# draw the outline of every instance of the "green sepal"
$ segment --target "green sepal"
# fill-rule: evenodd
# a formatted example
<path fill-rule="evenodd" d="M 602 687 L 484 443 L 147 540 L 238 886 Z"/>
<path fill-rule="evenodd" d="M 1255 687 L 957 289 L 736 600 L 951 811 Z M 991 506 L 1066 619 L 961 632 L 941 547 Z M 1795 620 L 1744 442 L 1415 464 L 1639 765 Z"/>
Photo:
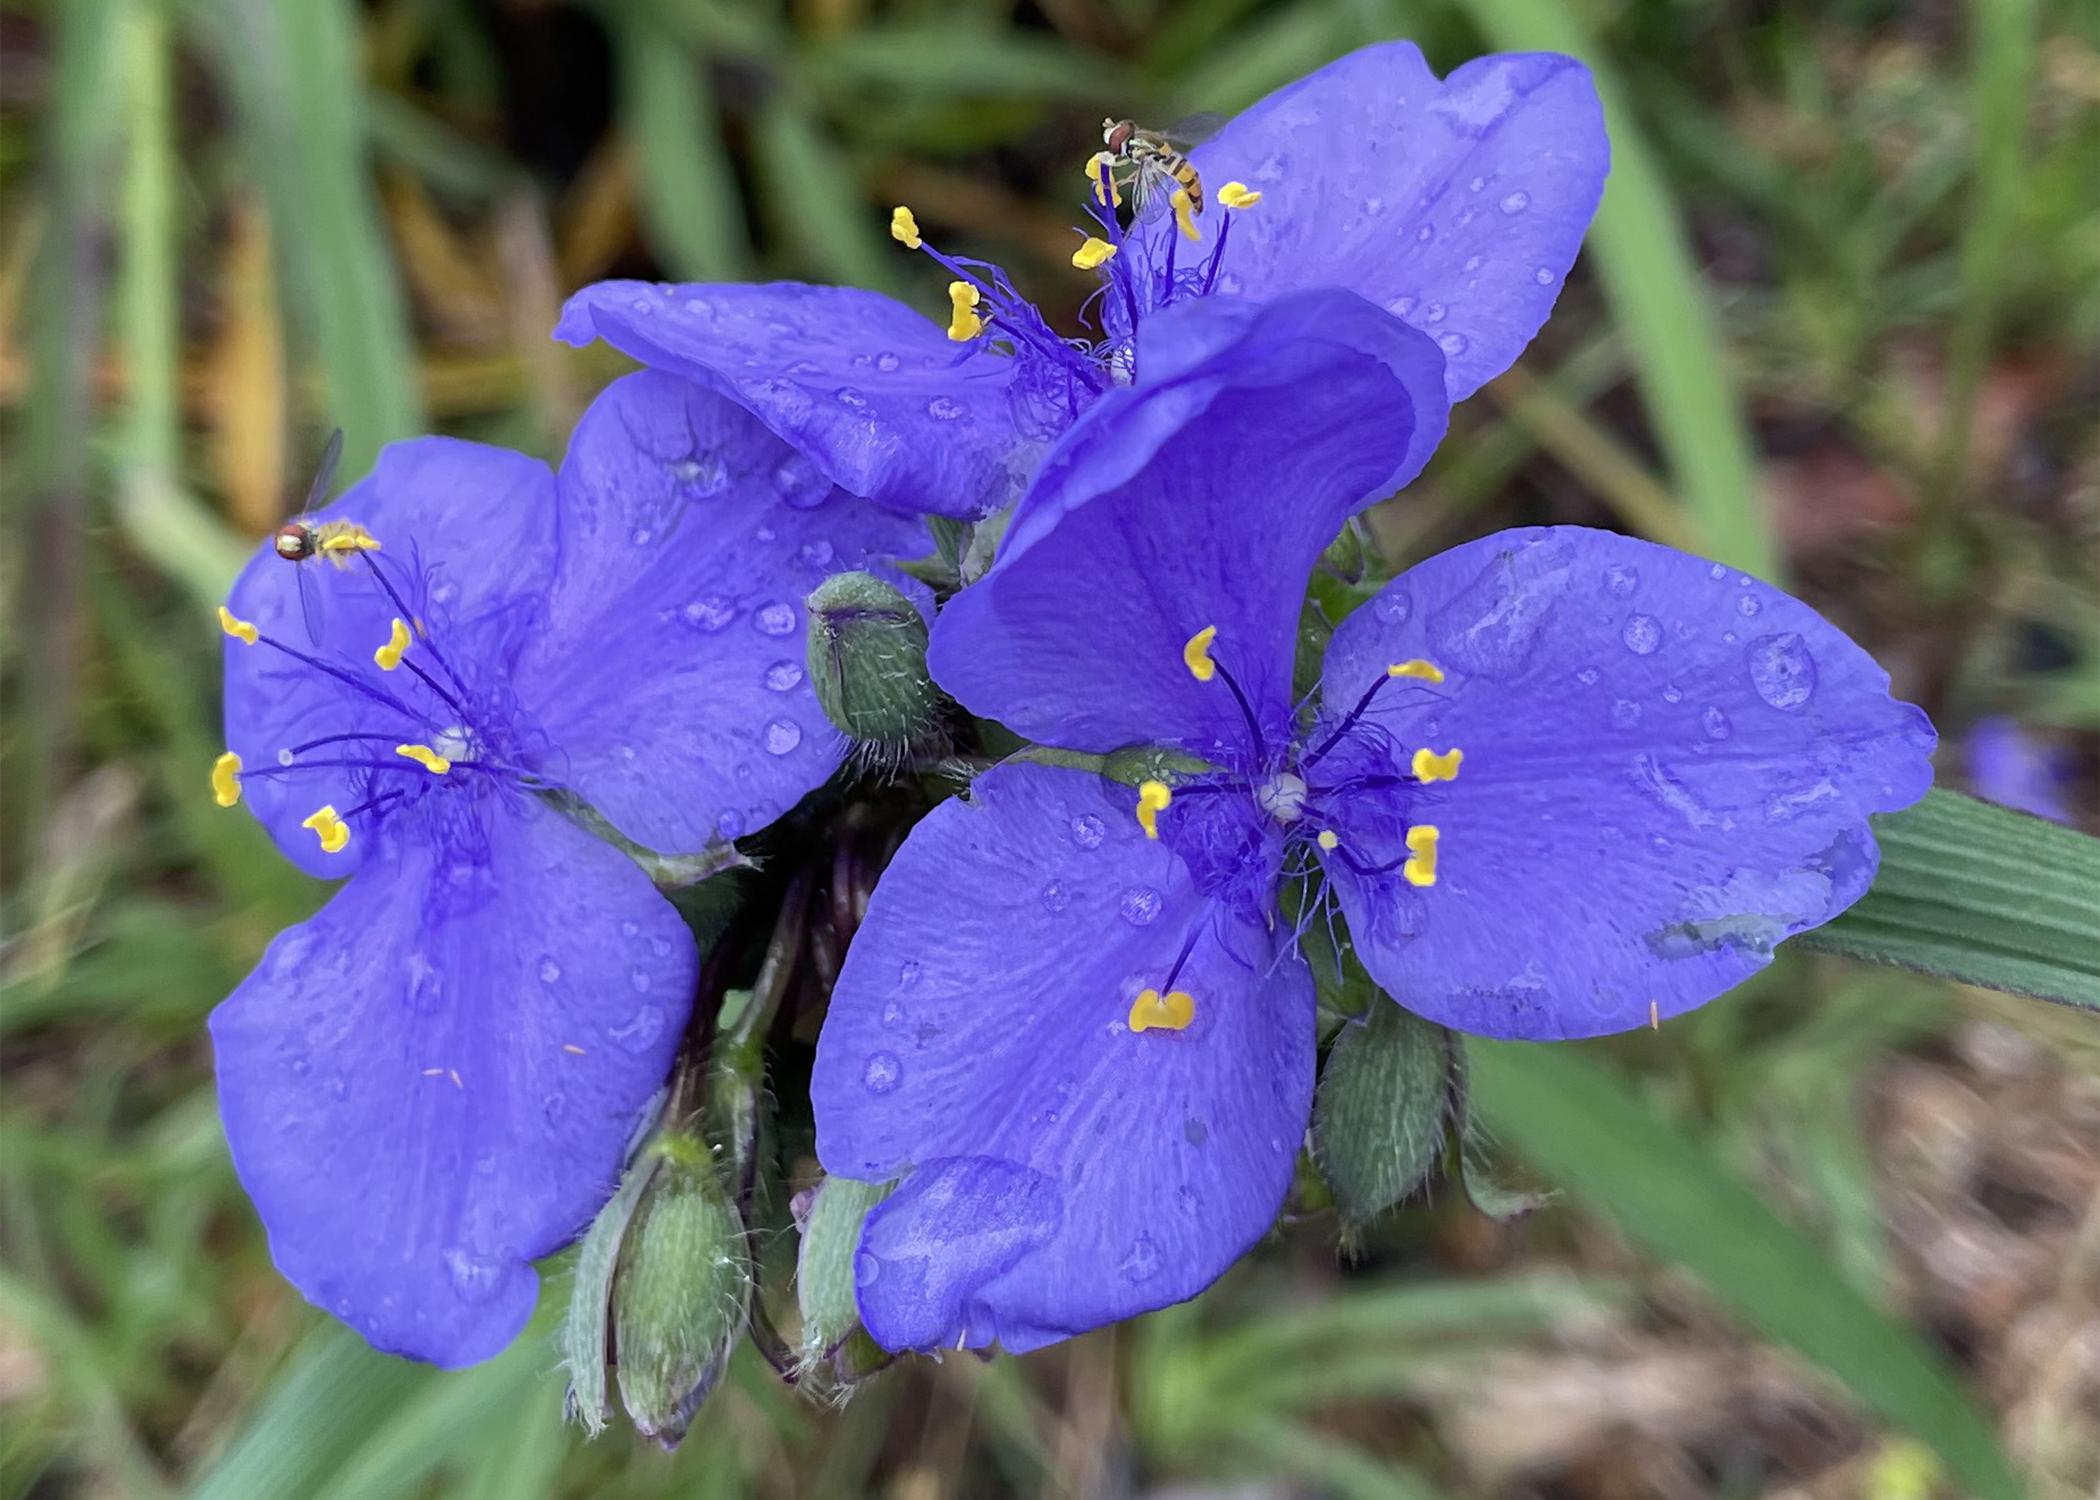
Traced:
<path fill-rule="evenodd" d="M 893 1183 L 869 1183 L 829 1176 L 813 1188 L 802 1216 L 796 1286 L 802 1325 L 797 1358 L 805 1373 L 834 1358 L 861 1327 L 855 1293 L 854 1264 L 863 1225 L 869 1212 L 893 1191 Z"/>
<path fill-rule="evenodd" d="M 1317 1086 L 1312 1125 L 1312 1153 L 1345 1219 L 1360 1225 L 1400 1203 L 1427 1183 L 1442 1158 L 1452 1113 L 1455 1044 L 1446 1029 L 1415 1016 L 1381 995 L 1362 1019 L 1342 1026 L 1330 1051 Z"/>

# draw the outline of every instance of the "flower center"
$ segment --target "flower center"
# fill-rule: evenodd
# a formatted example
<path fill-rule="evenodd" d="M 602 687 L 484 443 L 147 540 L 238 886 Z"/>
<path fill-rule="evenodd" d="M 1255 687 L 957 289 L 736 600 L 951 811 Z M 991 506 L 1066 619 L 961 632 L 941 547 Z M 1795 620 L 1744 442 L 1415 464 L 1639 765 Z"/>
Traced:
<path fill-rule="evenodd" d="M 238 804 L 244 782 L 295 778 L 319 772 L 349 772 L 361 799 L 346 812 L 324 804 L 302 821 L 329 854 L 342 852 L 359 822 L 369 825 L 417 803 L 440 786 L 480 777 L 511 784 L 538 783 L 535 777 L 507 761 L 496 733 L 503 716 L 481 701 L 432 636 L 432 593 L 423 577 L 397 576 L 391 563 L 378 558 L 381 542 L 355 523 L 333 520 L 312 529 L 320 543 L 290 550 L 279 537 L 276 554 L 301 571 L 296 579 L 307 632 L 306 650 L 264 632 L 223 605 L 218 610 L 222 631 L 232 640 L 281 655 L 336 687 L 350 727 L 277 748 L 274 766 L 249 768 L 230 750 L 218 757 L 210 777 L 214 798 L 222 808 Z M 383 640 L 349 646 L 328 636 L 315 591 L 349 585 L 318 565 L 324 560 L 338 573 L 360 570 L 393 612 Z"/>
<path fill-rule="evenodd" d="M 1282 771 L 1255 789 L 1255 801 L 1264 814 L 1286 825 L 1298 820 L 1304 813 L 1308 796 L 1308 785 L 1300 776 Z"/>

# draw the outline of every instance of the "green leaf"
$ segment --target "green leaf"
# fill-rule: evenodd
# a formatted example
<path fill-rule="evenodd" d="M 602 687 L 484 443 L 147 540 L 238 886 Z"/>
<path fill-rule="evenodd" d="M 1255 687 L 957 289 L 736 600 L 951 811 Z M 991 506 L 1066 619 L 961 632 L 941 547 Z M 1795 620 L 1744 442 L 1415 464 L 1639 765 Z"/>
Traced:
<path fill-rule="evenodd" d="M 1343 1213 L 1353 1221 L 1369 1220 L 1400 1202 L 1424 1183 L 1442 1154 L 1451 1093 L 1449 1033 L 1381 997 L 1363 1021 L 1343 1026 L 1322 1072 L 1315 1101 L 1312 1141 L 1313 1154 Z"/>
<path fill-rule="evenodd" d="M 1931 1444 L 1970 1489 L 1988 1500 L 2015 1500 L 2020 1491 L 1986 1417 L 1965 1394 L 1945 1360 L 1913 1332 L 1887 1317 L 1838 1274 L 1824 1250 L 1785 1222 L 1700 1142 L 1688 1136 L 1634 1092 L 1626 1078 L 1570 1047 L 1475 1041 L 1468 1044 L 1472 1098 L 1489 1123 L 1540 1170 L 1656 1252 L 1693 1270 L 1753 1328 L 1827 1369 L 1884 1418 Z"/>
<path fill-rule="evenodd" d="M 1798 940 L 1808 946 L 2022 994 L 2100 1010 L 2100 839 L 1954 792 L 1935 790 L 1913 808 L 1872 819 L 1881 850 L 1880 873 L 1866 896 L 1842 917 Z"/>
<path fill-rule="evenodd" d="M 611 4 L 603 12 L 615 38 L 622 84 L 623 124 L 635 151 L 641 210 L 651 244 L 674 274 L 689 280 L 738 280 L 750 274 L 750 242 L 736 177 L 723 136 L 706 57 L 685 46 L 648 7 Z"/>

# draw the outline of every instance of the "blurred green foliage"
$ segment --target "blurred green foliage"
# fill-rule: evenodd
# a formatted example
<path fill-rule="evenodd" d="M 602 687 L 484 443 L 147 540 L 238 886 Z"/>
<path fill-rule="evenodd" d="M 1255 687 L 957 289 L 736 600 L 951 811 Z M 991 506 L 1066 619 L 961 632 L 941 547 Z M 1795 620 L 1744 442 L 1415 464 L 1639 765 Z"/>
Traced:
<path fill-rule="evenodd" d="M 0 418 L 6 630 L 0 713 L 0 1496 L 261 1497 L 1099 1493 L 1165 1480 L 1277 1477 L 1323 1495 L 1412 1497 L 1490 1489 L 1466 1408 L 1586 1327 L 1636 1332 L 1672 1305 L 1651 1262 L 1595 1251 L 1597 1222 L 1564 1208 L 1505 1232 L 1446 1195 L 1368 1230 L 1358 1270 L 1329 1263 L 1327 1222 L 1283 1235 L 1201 1301 L 1028 1360 L 916 1366 L 830 1410 L 800 1401 L 747 1348 L 675 1457 L 562 1428 L 549 1329 L 474 1372 L 449 1377 L 373 1355 L 278 1282 L 218 1137 L 202 1021 L 278 929 L 320 901 L 246 818 L 216 816 L 201 792 L 218 741 L 212 606 L 253 540 L 293 503 L 326 428 L 347 429 L 351 475 L 385 442 L 431 425 L 552 455 L 612 361 L 547 340 L 562 294 L 605 274 L 854 280 L 937 310 L 941 292 L 882 233 L 894 201 L 962 250 L 998 259 L 1067 318 L 1086 289 L 1066 264 L 1076 172 L 1103 115 L 1229 110 L 1364 41 L 1412 35 L 1441 69 L 1489 48 L 1558 47 L 1596 68 L 1612 110 L 1617 168 L 1583 268 L 1530 356 L 1466 407 L 1429 475 L 1371 523 L 1390 563 L 1510 522 L 1611 524 L 1783 577 L 1870 646 L 1947 731 L 2007 711 L 2079 750 L 2090 818 L 2100 703 L 2100 9 L 2078 0 L 1804 4 L 1765 0 L 372 0 L 10 0 L 0 10 Z M 1977 1493 L 2007 1493 L 1987 1417 L 1935 1366 L 1899 1313 L 1859 1081 L 1899 1049 L 1931 1052 L 1979 999 L 1796 954 L 1728 1003 L 1612 1047 L 1487 1065 L 1479 1103 L 1512 1148 L 1649 1249 L 1700 1274 L 1747 1325 L 1824 1363 L 1861 1432 L 1859 1493 L 1918 1493 L 1956 1472 Z M 2091 1487 L 2070 1448 L 2021 1439 L 2013 1453 L 2037 1495 Z M 1758 1455 L 1713 1492 L 1754 1494 L 1789 1477 Z M 1941 1456 L 1872 1437 L 1880 1420 L 1917 1431 Z"/>

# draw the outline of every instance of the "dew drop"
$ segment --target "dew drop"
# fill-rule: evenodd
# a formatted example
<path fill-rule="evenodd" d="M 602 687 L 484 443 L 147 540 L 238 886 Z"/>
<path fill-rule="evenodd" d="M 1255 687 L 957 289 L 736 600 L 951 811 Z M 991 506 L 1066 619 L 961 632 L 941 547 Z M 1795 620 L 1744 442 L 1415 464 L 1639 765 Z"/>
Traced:
<path fill-rule="evenodd" d="M 900 966 L 898 978 L 898 986 L 907 988 L 917 984 L 923 972 L 923 967 L 918 961 L 909 960 Z"/>
<path fill-rule="evenodd" d="M 1463 272 L 1470 273 L 1478 270 L 1483 263 L 1483 257 L 1477 254 L 1468 258 L 1461 268 Z"/>
<path fill-rule="evenodd" d="M 867 404 L 866 397 L 857 389 L 851 386 L 842 386 L 834 392 L 835 399 L 842 405 L 856 409 L 864 408 Z"/>
<path fill-rule="evenodd" d="M 1391 298 L 1386 304 L 1387 309 L 1396 315 L 1404 318 L 1412 313 L 1417 303 L 1417 298 L 1408 294 Z"/>
<path fill-rule="evenodd" d="M 906 1019 L 906 1012 L 902 1005 L 894 1001 L 885 1003 L 881 1013 L 881 1019 L 884 1025 L 894 1029 L 902 1026 Z"/>
<path fill-rule="evenodd" d="M 1423 318 L 1425 322 L 1433 325 L 1441 322 L 1447 314 L 1447 308 L 1444 303 L 1431 301 L 1423 310 Z"/>
<path fill-rule="evenodd" d="M 454 1248 L 445 1252 L 444 1261 L 454 1286 L 463 1299 L 475 1303 L 485 1302 L 495 1295 L 503 1280 L 502 1265 L 492 1258 L 476 1255 L 462 1248 Z"/>
<path fill-rule="evenodd" d="M 653 1004 L 643 1004 L 623 1026 L 614 1029 L 609 1033 L 612 1039 L 628 1052 L 638 1054 L 646 1051 L 662 1033 L 665 1023 L 664 1011 Z"/>
<path fill-rule="evenodd" d="M 1529 204 L 1529 197 L 1526 192 L 1519 190 L 1507 194 L 1500 201 L 1499 206 L 1504 215 L 1514 215 L 1522 212 Z"/>
<path fill-rule="evenodd" d="M 1053 880 L 1042 888 L 1040 899 L 1045 909 L 1053 913 L 1062 912 L 1070 905 L 1070 892 L 1061 881 Z"/>
<path fill-rule="evenodd" d="M 875 367 L 885 373 L 893 373 L 901 367 L 901 360 L 895 353 L 884 351 L 875 357 Z"/>
<path fill-rule="evenodd" d="M 1637 613 L 1628 617 L 1622 629 L 1621 638 L 1627 649 L 1637 655 L 1645 656 L 1654 653 L 1661 644 L 1662 634 L 1661 625 L 1651 616 Z"/>
<path fill-rule="evenodd" d="M 1594 667 L 1586 667 L 1576 673 L 1576 681 L 1585 686 L 1593 686 L 1598 682 L 1600 675 L 1599 670 Z"/>
<path fill-rule="evenodd" d="M 310 1061 L 306 1055 L 300 1054 L 294 1056 L 289 1063 L 289 1069 L 294 1076 L 304 1076 L 310 1071 L 311 1065 Z"/>
<path fill-rule="evenodd" d="M 929 401 L 926 408 L 927 413 L 935 419 L 943 421 L 952 421 L 961 418 L 966 412 L 962 404 L 947 396 L 938 396 Z"/>
<path fill-rule="evenodd" d="M 1082 848 L 1094 849 L 1100 846 L 1105 836 L 1105 827 L 1098 815 L 1084 814 L 1072 819 L 1070 827 L 1075 842 Z"/>
<path fill-rule="evenodd" d="M 1732 725 L 1726 713 L 1717 706 L 1709 706 L 1702 711 L 1701 719 L 1702 729 L 1709 739 L 1719 741 L 1727 739 L 1732 732 Z"/>
<path fill-rule="evenodd" d="M 1666 684 L 1662 691 L 1661 695 L 1666 703 L 1675 704 L 1681 701 L 1684 695 L 1680 687 L 1674 684 Z"/>
<path fill-rule="evenodd" d="M 835 549 L 828 540 L 818 539 L 805 543 L 799 550 L 799 556 L 804 563 L 812 567 L 821 569 L 830 567 L 835 557 Z"/>
<path fill-rule="evenodd" d="M 551 1127 L 558 1125 L 566 1112 L 566 1096 L 558 1090 L 544 1096 L 541 1102 L 541 1112 L 544 1120 Z"/>
<path fill-rule="evenodd" d="M 1715 581 L 1724 580 L 1727 574 L 1727 567 L 1723 564 L 1717 562 L 1710 565 L 1709 570 L 1709 578 Z"/>
<path fill-rule="evenodd" d="M 1158 918 L 1163 907 L 1163 896 L 1157 889 L 1149 886 L 1134 886 L 1124 892 L 1120 901 L 1120 909 L 1123 919 L 1135 926 L 1148 926 Z"/>
<path fill-rule="evenodd" d="M 860 1250 L 855 1253 L 854 1268 L 856 1284 L 862 1287 L 873 1285 L 879 1278 L 883 1262 L 870 1251 Z"/>
<path fill-rule="evenodd" d="M 539 978 L 545 984 L 551 985 L 556 983 L 562 978 L 562 971 L 558 963 L 550 956 L 543 956 L 538 967 Z"/>
<path fill-rule="evenodd" d="M 802 666 L 790 660 L 782 659 L 769 666 L 764 675 L 765 686 L 773 692 L 788 692 L 803 682 L 804 670 Z"/>
<path fill-rule="evenodd" d="M 650 989 L 652 982 L 652 976 L 644 969 L 637 966 L 630 969 L 629 980 L 631 988 L 638 993 L 645 993 Z"/>
<path fill-rule="evenodd" d="M 686 624 L 704 633 L 713 633 L 726 627 L 735 617 L 736 607 L 732 601 L 720 595 L 709 595 L 685 605 L 681 613 Z"/>
<path fill-rule="evenodd" d="M 719 813 L 715 824 L 718 835 L 727 840 L 733 840 L 741 834 L 744 826 L 743 815 L 733 810 Z"/>
<path fill-rule="evenodd" d="M 887 1051 L 881 1051 L 870 1056 L 863 1071 L 863 1083 L 868 1092 L 877 1095 L 884 1095 L 892 1091 L 901 1079 L 901 1063 L 895 1054 Z"/>
<path fill-rule="evenodd" d="M 1637 590 L 1639 580 L 1637 569 L 1621 564 L 1613 564 L 1606 569 L 1605 580 L 1607 589 L 1617 597 L 1629 597 Z"/>
<path fill-rule="evenodd" d="M 1396 625 L 1405 623 L 1411 617 L 1411 597 L 1406 591 L 1389 589 L 1379 595 L 1374 606 L 1378 618 L 1385 623 Z"/>
<path fill-rule="evenodd" d="M 1631 728 L 1639 722 L 1641 711 L 1639 705 L 1630 700 L 1621 698 L 1614 701 L 1610 710 L 1610 719 L 1613 726 L 1622 729 Z"/>
<path fill-rule="evenodd" d="M 1418 242 L 1426 243 L 1434 239 L 1434 231 L 1432 226 L 1425 223 L 1418 228 L 1416 237 Z"/>
<path fill-rule="evenodd" d="M 794 722 L 782 719 L 773 721 L 767 725 L 764 737 L 765 748 L 775 756 L 787 755 L 798 747 L 802 739 L 802 730 Z"/>
<path fill-rule="evenodd" d="M 1477 175 L 1470 180 L 1468 186 L 1470 191 L 1477 193 L 1483 190 L 1486 184 L 1486 180 L 1484 176 Z"/>
<path fill-rule="evenodd" d="M 1737 597 L 1736 606 L 1737 612 L 1744 618 L 1753 618 L 1761 612 L 1761 601 L 1753 594 L 1742 594 Z"/>
<path fill-rule="evenodd" d="M 762 607 L 754 617 L 754 624 L 761 633 L 776 637 L 788 635 L 794 631 L 796 622 L 794 608 L 786 603 L 774 602 Z"/>
<path fill-rule="evenodd" d="M 1802 637 L 1796 632 L 1759 638 L 1747 650 L 1748 667 L 1753 686 L 1762 700 L 1775 709 L 1790 711 L 1798 709 L 1809 701 L 1817 685 L 1817 672 L 1814 661 Z"/>
<path fill-rule="evenodd" d="M 1555 274 L 1550 267 L 1541 266 L 1535 269 L 1533 274 L 1535 283 L 1541 286 L 1547 286 L 1552 284 L 1556 278 Z"/>
<path fill-rule="evenodd" d="M 1438 339 L 1439 347 L 1449 356 L 1455 357 L 1464 353 L 1469 346 L 1469 342 L 1464 335 L 1454 332 L 1447 332 Z"/>
<path fill-rule="evenodd" d="M 288 767 L 294 764 L 294 753 L 288 748 L 282 748 L 277 753 L 277 763 L 282 767 Z"/>
<path fill-rule="evenodd" d="M 822 504 L 831 491 L 831 483 L 804 454 L 792 453 L 777 466 L 773 473 L 773 483 L 789 506 L 800 509 L 810 509 Z"/>
<path fill-rule="evenodd" d="M 640 315 L 650 315 L 653 311 L 653 304 L 645 298 L 636 298 L 630 304 L 633 312 Z"/>
<path fill-rule="evenodd" d="M 1161 1268 L 1162 1256 L 1158 1246 L 1149 1236 L 1141 1234 L 1133 1241 L 1119 1268 L 1127 1280 L 1135 1284 L 1142 1283 L 1152 1278 Z"/>

